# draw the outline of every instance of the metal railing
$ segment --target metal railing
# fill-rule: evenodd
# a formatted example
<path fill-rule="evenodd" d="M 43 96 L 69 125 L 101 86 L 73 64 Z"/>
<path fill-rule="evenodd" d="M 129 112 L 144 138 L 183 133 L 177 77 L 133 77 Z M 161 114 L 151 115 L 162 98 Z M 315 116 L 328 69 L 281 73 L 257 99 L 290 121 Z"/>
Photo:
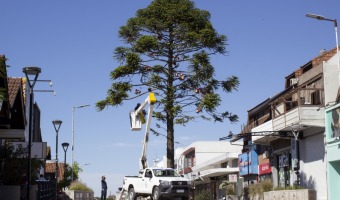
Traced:
<path fill-rule="evenodd" d="M 38 185 L 37 194 L 37 200 L 50 200 L 55 199 L 55 186 L 56 182 L 55 181 L 41 180 L 40 181 L 36 181 L 37 187 Z"/>

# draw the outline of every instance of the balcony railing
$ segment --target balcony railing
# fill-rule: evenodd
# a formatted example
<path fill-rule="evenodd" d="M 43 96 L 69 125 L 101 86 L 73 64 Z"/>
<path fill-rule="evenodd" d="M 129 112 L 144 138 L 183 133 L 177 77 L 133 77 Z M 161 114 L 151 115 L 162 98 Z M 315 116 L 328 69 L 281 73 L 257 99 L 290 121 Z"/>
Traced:
<path fill-rule="evenodd" d="M 291 130 L 291 126 L 298 124 L 305 127 L 311 126 L 324 127 L 324 114 L 321 110 L 324 104 L 323 95 L 324 97 L 323 88 L 304 88 L 292 88 L 288 90 L 284 91 L 278 95 L 265 102 L 257 112 L 252 114 L 249 118 L 250 123 L 244 126 L 240 135 L 253 132 L 274 131 Z M 253 141 L 259 139 L 266 136 L 254 136 Z"/>

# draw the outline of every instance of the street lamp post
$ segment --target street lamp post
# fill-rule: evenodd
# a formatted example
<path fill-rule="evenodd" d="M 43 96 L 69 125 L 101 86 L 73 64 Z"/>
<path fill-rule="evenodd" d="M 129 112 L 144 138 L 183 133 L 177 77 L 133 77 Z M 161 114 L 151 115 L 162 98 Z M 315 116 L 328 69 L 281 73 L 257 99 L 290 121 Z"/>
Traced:
<path fill-rule="evenodd" d="M 331 21 L 334 23 L 335 32 L 336 42 L 337 54 L 337 58 L 338 62 L 337 63 L 338 67 L 339 79 L 339 86 L 340 84 L 340 63 L 338 41 L 338 31 L 337 20 L 335 19 L 330 19 L 320 15 L 315 14 L 311 14 L 310 13 L 306 14 L 306 17 L 313 18 L 318 20 Z"/>
<path fill-rule="evenodd" d="M 60 127 L 62 123 L 62 121 L 60 120 L 53 120 L 52 122 L 54 126 L 56 133 L 56 176 L 55 174 L 56 178 L 56 182 L 55 187 L 56 197 L 55 199 L 57 200 L 58 191 L 57 187 L 58 179 L 58 167 L 59 169 L 58 164 L 58 134 Z"/>
<path fill-rule="evenodd" d="M 195 183 L 196 175 L 195 174 L 191 174 L 192 180 L 192 191 L 193 189 L 192 195 L 192 199 L 194 200 L 195 198 Z"/>
<path fill-rule="evenodd" d="M 72 156 L 71 154 L 72 158 L 71 160 L 72 164 L 71 180 L 73 183 L 73 178 L 74 178 L 73 174 L 74 160 L 74 113 L 77 108 L 83 108 L 91 105 L 87 104 L 86 105 L 76 106 L 75 105 L 72 109 L 72 150 L 71 148 L 72 152 Z"/>
<path fill-rule="evenodd" d="M 92 163 L 88 163 L 84 164 L 81 166 L 80 167 L 80 168 L 84 166 L 90 165 Z"/>
<path fill-rule="evenodd" d="M 29 86 L 29 100 L 30 98 L 29 105 L 29 118 L 28 137 L 28 155 L 27 176 L 27 198 L 28 200 L 30 199 L 31 173 L 31 160 L 32 132 L 32 119 L 33 115 L 32 111 L 33 99 L 33 89 L 38 77 L 41 72 L 41 68 L 35 67 L 27 67 L 23 68 L 23 74 L 24 72 Z M 30 77 L 32 78 L 34 79 L 30 79 Z M 32 84 L 31 82 L 32 80 Z"/>
<path fill-rule="evenodd" d="M 64 189 L 65 191 L 66 183 L 66 153 L 69 146 L 69 143 L 62 143 L 62 146 L 65 153 L 64 160 Z"/>

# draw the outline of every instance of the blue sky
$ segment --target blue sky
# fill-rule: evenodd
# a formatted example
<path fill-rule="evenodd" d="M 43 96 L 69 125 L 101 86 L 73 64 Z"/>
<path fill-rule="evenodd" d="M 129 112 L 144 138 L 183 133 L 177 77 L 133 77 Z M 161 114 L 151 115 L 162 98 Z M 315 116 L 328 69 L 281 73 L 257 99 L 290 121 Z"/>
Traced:
<path fill-rule="evenodd" d="M 35 90 L 54 89 L 57 94 L 36 92 L 34 96 L 41 110 L 41 127 L 43 138 L 52 148 L 52 157 L 55 158 L 55 144 L 56 136 L 51 120 L 58 119 L 63 121 L 59 134 L 59 145 L 64 142 L 72 143 L 72 107 L 87 104 L 92 106 L 75 110 L 75 141 L 74 160 L 82 165 L 87 164 L 80 175 L 81 180 L 95 191 L 95 195 L 99 197 L 100 177 L 106 175 L 110 193 L 114 193 L 122 183 L 123 175 L 136 175 L 139 168 L 139 158 L 141 154 L 141 143 L 144 132 L 130 132 L 128 112 L 144 98 L 129 102 L 120 107 L 111 107 L 100 112 L 95 110 L 95 103 L 106 97 L 106 92 L 110 85 L 109 73 L 118 65 L 112 57 L 114 48 L 122 44 L 118 37 L 118 30 L 129 18 L 134 17 L 136 11 L 147 6 L 151 0 L 100 0 L 48 1 L 44 0 L 24 1 L 1 0 L 0 54 L 4 54 L 8 59 L 7 64 L 11 66 L 8 70 L 8 75 L 14 77 L 23 77 L 22 67 L 37 66 L 43 69 L 39 79 L 52 80 L 54 84 L 51 89 L 47 83 L 37 82 Z M 238 124 L 205 122 L 195 122 L 183 127 L 175 127 L 176 146 L 186 146 L 195 141 L 204 140 L 215 141 L 224 136 L 230 131 L 237 133 L 241 130 L 241 125 L 247 122 L 247 110 L 284 89 L 284 77 L 318 55 L 321 49 L 328 50 L 336 46 L 333 22 L 321 21 L 305 17 L 305 13 L 316 13 L 332 19 L 340 19 L 340 2 L 335 0 L 323 1 L 296 1 L 292 0 L 278 1 L 241 1 L 195 0 L 196 7 L 210 11 L 212 23 L 217 31 L 228 36 L 228 56 L 212 56 L 212 62 L 216 68 L 216 76 L 221 79 L 233 75 L 238 76 L 241 82 L 238 92 L 223 95 L 223 103 L 221 107 L 239 115 L 240 119 Z M 156 158 L 161 158 L 166 152 L 166 137 L 151 135 L 148 150 L 149 165 Z M 64 151 L 59 147 L 59 160 L 64 161 Z M 71 163 L 71 152 L 69 148 L 66 162 Z"/>

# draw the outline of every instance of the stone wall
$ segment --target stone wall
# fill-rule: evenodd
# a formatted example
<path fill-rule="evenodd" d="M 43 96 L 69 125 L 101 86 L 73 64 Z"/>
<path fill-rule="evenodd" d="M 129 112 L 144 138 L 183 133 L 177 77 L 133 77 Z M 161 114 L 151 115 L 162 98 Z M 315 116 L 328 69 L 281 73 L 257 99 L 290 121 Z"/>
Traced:
<path fill-rule="evenodd" d="M 264 200 L 316 200 L 316 190 L 302 189 L 300 190 L 282 190 L 276 191 L 264 192 Z"/>

